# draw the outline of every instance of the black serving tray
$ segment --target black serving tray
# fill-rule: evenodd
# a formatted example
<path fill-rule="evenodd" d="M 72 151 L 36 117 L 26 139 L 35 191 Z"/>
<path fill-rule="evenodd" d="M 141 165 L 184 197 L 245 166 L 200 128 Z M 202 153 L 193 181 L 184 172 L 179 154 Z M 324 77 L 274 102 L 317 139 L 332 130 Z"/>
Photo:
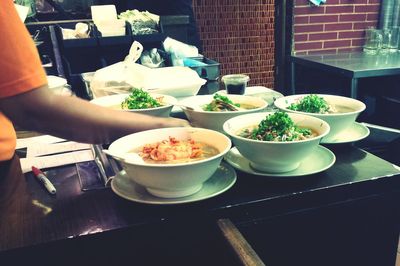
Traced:
<path fill-rule="evenodd" d="M 96 47 L 98 45 L 98 41 L 95 34 L 94 29 L 94 24 L 91 22 L 82 22 L 88 24 L 90 30 L 89 37 L 90 38 L 69 39 L 64 39 L 62 32 L 62 28 L 67 29 L 74 29 L 77 22 L 66 22 L 64 23 L 60 23 L 55 25 L 56 34 L 59 35 L 56 37 L 60 38 L 63 48 L 67 49 L 70 48 Z"/>

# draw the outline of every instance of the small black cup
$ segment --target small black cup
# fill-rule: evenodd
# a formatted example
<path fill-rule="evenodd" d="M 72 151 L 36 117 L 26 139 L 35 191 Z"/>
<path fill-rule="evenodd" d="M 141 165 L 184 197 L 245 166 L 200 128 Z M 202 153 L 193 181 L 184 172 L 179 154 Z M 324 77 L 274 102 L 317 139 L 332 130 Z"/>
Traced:
<path fill-rule="evenodd" d="M 239 94 L 243 95 L 247 86 L 248 81 L 250 80 L 249 76 L 241 74 L 230 74 L 232 75 L 227 75 L 223 76 L 221 80 L 225 84 L 225 88 L 228 94 Z"/>

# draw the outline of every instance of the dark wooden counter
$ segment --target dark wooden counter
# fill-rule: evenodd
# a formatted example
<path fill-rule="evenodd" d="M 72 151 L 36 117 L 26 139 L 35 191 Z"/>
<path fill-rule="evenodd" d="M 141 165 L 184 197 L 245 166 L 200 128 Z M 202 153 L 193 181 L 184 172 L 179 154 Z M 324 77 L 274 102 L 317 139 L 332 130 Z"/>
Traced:
<path fill-rule="evenodd" d="M 228 218 L 236 224 L 267 265 L 318 265 L 394 265 L 397 247 L 399 227 L 400 171 L 390 163 L 353 145 L 327 146 L 335 153 L 337 160 L 333 167 L 322 173 L 297 178 L 281 179 L 256 176 L 237 171 L 238 180 L 231 189 L 217 197 L 194 203 L 169 206 L 157 206 L 134 203 L 118 197 L 108 188 L 99 189 L 82 192 L 74 165 L 57 168 L 57 176 L 49 176 L 57 188 L 57 196 L 52 196 L 29 174 L 23 175 L 19 168 L 19 160 L 16 156 L 8 166 L 0 168 L 0 265 L 25 265 L 29 263 L 51 265 L 123 265 L 132 260 L 132 265 L 236 265 L 216 228 L 216 219 Z"/>

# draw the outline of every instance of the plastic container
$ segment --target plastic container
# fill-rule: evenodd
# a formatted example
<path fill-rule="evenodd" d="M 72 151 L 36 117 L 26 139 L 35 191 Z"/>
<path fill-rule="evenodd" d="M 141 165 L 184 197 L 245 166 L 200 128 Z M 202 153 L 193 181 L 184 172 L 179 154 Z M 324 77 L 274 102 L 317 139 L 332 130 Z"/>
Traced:
<path fill-rule="evenodd" d="M 168 95 L 176 97 L 192 96 L 197 95 L 202 85 L 203 86 L 207 81 L 199 77 L 198 77 L 197 73 L 189 68 L 185 67 L 181 67 L 166 67 L 162 68 L 152 69 L 151 74 L 147 78 L 147 86 L 143 86 L 144 88 L 148 88 L 150 93 L 151 92 Z M 154 79 L 155 76 L 158 79 Z"/>
<path fill-rule="evenodd" d="M 248 81 L 250 80 L 249 76 L 242 74 L 232 74 L 230 75 L 226 75 L 222 77 L 222 81 L 225 85 L 225 88 L 228 94 L 241 94 L 243 95 L 247 86 Z"/>
<path fill-rule="evenodd" d="M 150 68 L 137 64 L 131 64 L 127 65 L 122 62 L 97 70 L 91 81 L 90 85 L 94 96 L 96 97 L 118 93 L 122 90 L 126 91 L 131 87 L 141 88 L 153 93 L 164 94 L 176 97 L 192 96 L 197 94 L 202 86 L 206 83 L 206 80 L 200 78 L 194 70 L 186 67 L 179 67 L 175 66 L 171 67 L 154 68 Z"/>
<path fill-rule="evenodd" d="M 219 79 L 220 73 L 220 64 L 217 62 L 213 60 L 203 57 L 192 57 L 184 59 L 184 66 L 187 66 L 196 71 L 200 77 L 210 81 L 214 81 Z M 197 65 L 196 62 L 200 62 Z"/>

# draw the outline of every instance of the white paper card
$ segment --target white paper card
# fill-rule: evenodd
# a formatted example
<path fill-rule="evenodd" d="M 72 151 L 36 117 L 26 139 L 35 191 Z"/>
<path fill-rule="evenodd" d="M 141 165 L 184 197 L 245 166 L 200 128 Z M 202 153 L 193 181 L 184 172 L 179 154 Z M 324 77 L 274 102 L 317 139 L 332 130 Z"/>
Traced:
<path fill-rule="evenodd" d="M 92 19 L 96 25 L 98 23 L 101 21 L 112 21 L 117 20 L 118 17 L 117 16 L 116 6 L 114 5 L 92 5 L 91 7 L 91 11 Z"/>
<path fill-rule="evenodd" d="M 40 143 L 43 144 L 48 144 L 62 142 L 66 140 L 64 139 L 49 135 L 40 135 L 42 136 L 38 136 L 26 138 L 17 139 L 16 149 L 25 148 L 32 144 L 36 144 Z"/>
<path fill-rule="evenodd" d="M 31 167 L 34 166 L 40 169 L 59 166 L 88 161 L 94 160 L 94 156 L 92 150 L 84 150 L 82 151 L 78 151 L 67 153 L 39 157 L 21 158 L 20 160 L 23 173 L 31 172 Z"/>
<path fill-rule="evenodd" d="M 74 151 L 91 149 L 91 145 L 90 144 L 80 143 L 69 141 L 70 142 L 65 142 L 52 144 L 34 143 L 30 144 L 27 148 L 27 152 L 26 157 L 33 157 L 46 155 L 67 152 Z"/>

